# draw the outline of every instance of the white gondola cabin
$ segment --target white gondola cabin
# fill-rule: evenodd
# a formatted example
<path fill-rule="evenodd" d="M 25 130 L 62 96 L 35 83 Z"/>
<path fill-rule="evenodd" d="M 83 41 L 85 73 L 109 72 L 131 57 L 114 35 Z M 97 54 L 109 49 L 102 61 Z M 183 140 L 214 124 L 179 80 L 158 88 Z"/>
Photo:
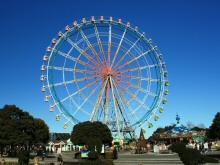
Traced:
<path fill-rule="evenodd" d="M 120 20 L 119 18 L 118 23 L 121 24 L 122 22 L 121 18 Z"/>
<path fill-rule="evenodd" d="M 128 29 L 130 26 L 130 22 L 128 22 L 126 26 Z"/>
<path fill-rule="evenodd" d="M 155 50 L 153 51 L 157 51 L 158 49 L 158 47 L 156 45 L 153 49 Z"/>
<path fill-rule="evenodd" d="M 58 34 L 58 37 L 62 37 L 63 35 L 62 31 L 61 33 L 60 31 Z"/>
<path fill-rule="evenodd" d="M 45 80 L 45 76 L 42 75 L 40 78 L 40 81 L 44 81 Z"/>
<path fill-rule="evenodd" d="M 110 17 L 110 20 L 108 21 L 113 22 L 113 17 Z"/>
<path fill-rule="evenodd" d="M 75 28 L 77 25 L 78 27 L 78 24 L 75 20 L 73 24 Z"/>
<path fill-rule="evenodd" d="M 46 92 L 46 86 L 42 86 L 42 92 Z"/>
<path fill-rule="evenodd" d="M 49 57 L 45 55 L 43 58 L 43 61 L 46 61 L 44 62 L 48 61 Z"/>
<path fill-rule="evenodd" d="M 46 96 L 44 100 L 45 102 L 49 102 L 49 96 Z"/>
<path fill-rule="evenodd" d="M 139 31 L 138 30 L 138 27 L 135 27 L 135 32 Z"/>
<path fill-rule="evenodd" d="M 104 16 L 101 16 L 100 19 L 102 22 L 104 20 Z"/>
<path fill-rule="evenodd" d="M 95 18 L 96 17 L 92 16 L 91 21 L 94 22 L 95 22 Z"/>
<path fill-rule="evenodd" d="M 82 20 L 83 25 L 84 24 L 86 23 L 86 19 L 84 17 Z"/>
<path fill-rule="evenodd" d="M 162 59 L 162 54 L 159 54 L 158 57 L 160 59 Z"/>
<path fill-rule="evenodd" d="M 69 25 L 68 27 L 67 25 L 65 28 L 65 31 L 69 31 L 70 29 Z"/>
<path fill-rule="evenodd" d="M 52 50 L 52 48 L 51 47 L 47 47 L 47 52 L 51 52 Z"/>
<path fill-rule="evenodd" d="M 52 40 L 52 44 L 56 44 L 57 41 L 54 37 Z"/>
<path fill-rule="evenodd" d="M 50 106 L 50 112 L 54 112 L 54 107 L 52 106 Z"/>
<path fill-rule="evenodd" d="M 46 70 L 46 66 L 44 65 L 41 66 L 41 71 L 45 71 Z"/>

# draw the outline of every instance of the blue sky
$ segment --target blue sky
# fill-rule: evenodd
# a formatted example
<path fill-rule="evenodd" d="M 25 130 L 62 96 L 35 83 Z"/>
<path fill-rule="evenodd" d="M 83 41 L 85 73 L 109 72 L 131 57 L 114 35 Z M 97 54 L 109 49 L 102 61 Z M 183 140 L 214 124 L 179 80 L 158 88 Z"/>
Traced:
<path fill-rule="evenodd" d="M 167 126 L 171 124 L 176 123 L 175 118 L 176 113 L 180 115 L 182 125 L 189 121 L 196 125 L 203 123 L 206 127 L 210 126 L 214 117 L 220 108 L 220 89 L 219 84 L 220 80 L 219 65 L 220 56 L 219 52 L 220 34 L 220 1 L 214 0 L 206 1 L 202 0 L 198 1 L 192 0 L 177 1 L 171 0 L 156 0 L 152 1 L 144 0 L 123 0 L 119 1 L 115 0 L 110 1 L 100 0 L 83 0 L 79 1 L 73 0 L 65 0 L 61 1 L 55 0 L 34 0 L 30 1 L 26 0 L 9 0 L 11 1 L 1 0 L 0 11 L 0 86 L 0 105 L 1 109 L 5 104 L 14 104 L 28 112 L 35 117 L 45 120 L 52 132 L 71 132 L 72 128 L 65 130 L 63 128 L 63 123 L 55 122 L 55 115 L 49 112 L 49 105 L 44 102 L 44 95 L 41 91 L 42 84 L 39 79 L 41 75 L 40 69 L 45 51 L 54 36 L 66 26 L 85 17 L 98 16 L 111 16 L 114 18 L 120 18 L 125 22 L 129 21 L 133 25 L 137 26 L 151 38 L 158 47 L 166 62 L 169 74 L 170 87 L 169 88 L 170 94 L 168 98 L 168 103 L 165 107 L 165 112 L 160 115 L 160 120 L 156 122 L 153 121 L 154 128 L 148 129 L 146 124 L 147 136 L 148 138 L 156 128 Z"/>

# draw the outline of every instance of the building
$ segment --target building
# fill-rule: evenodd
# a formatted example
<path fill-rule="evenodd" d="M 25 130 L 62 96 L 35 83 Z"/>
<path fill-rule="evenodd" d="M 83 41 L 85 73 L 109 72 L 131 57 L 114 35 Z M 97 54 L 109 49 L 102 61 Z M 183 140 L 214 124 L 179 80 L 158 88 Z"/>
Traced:
<path fill-rule="evenodd" d="M 58 153 L 65 151 L 73 151 L 75 150 L 75 146 L 71 141 L 70 139 L 66 140 L 53 140 L 49 141 L 48 146 L 45 148 L 50 150 L 48 151 L 50 152 L 60 152 Z"/>
<path fill-rule="evenodd" d="M 70 134 L 68 133 L 58 133 L 52 132 L 51 134 L 50 132 L 50 137 L 47 147 L 46 145 L 46 150 L 49 150 L 49 152 L 58 152 L 67 151 L 71 151 L 75 150 L 75 146 L 70 139 Z"/>
<path fill-rule="evenodd" d="M 177 124 L 171 129 L 163 133 L 159 134 L 160 139 L 169 142 L 167 143 L 177 142 L 181 142 L 192 143 L 192 141 L 194 141 L 198 142 L 203 141 L 204 138 L 206 134 L 206 131 L 193 131 L 187 128 L 183 125 L 180 122 L 180 118 L 177 113 L 176 118 Z"/>

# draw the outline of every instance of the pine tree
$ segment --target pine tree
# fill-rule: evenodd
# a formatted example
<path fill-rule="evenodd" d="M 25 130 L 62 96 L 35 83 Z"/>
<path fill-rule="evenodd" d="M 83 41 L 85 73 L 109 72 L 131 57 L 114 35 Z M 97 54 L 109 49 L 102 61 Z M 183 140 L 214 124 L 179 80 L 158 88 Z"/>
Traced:
<path fill-rule="evenodd" d="M 214 117 L 213 122 L 211 126 L 209 127 L 209 131 L 207 132 L 207 136 L 212 139 L 219 140 L 220 140 L 220 112 L 219 112 L 215 115 L 215 119 Z"/>

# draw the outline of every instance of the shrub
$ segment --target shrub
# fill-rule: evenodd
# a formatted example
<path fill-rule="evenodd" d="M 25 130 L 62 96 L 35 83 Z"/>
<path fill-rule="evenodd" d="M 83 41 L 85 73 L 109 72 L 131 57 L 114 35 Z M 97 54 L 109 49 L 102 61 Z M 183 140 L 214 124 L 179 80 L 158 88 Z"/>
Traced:
<path fill-rule="evenodd" d="M 210 158 L 212 157 L 205 156 L 205 159 L 207 163 L 218 163 L 220 161 L 218 159 Z"/>
<path fill-rule="evenodd" d="M 199 165 L 207 163 L 218 163 L 219 161 L 215 159 L 211 158 L 201 154 L 199 151 L 191 148 L 186 148 L 185 144 L 180 142 L 176 142 L 178 143 L 173 143 L 169 148 L 169 150 L 173 150 L 171 151 L 178 153 L 179 156 L 181 161 L 186 165 Z"/>
<path fill-rule="evenodd" d="M 102 160 L 100 159 L 91 160 L 89 159 L 84 159 L 86 160 L 81 160 L 80 165 L 102 165 Z"/>
<path fill-rule="evenodd" d="M 171 152 L 182 153 L 185 148 L 186 150 L 186 146 L 185 143 L 179 142 L 175 142 L 177 143 L 173 143 L 168 149 L 173 151 Z"/>
<path fill-rule="evenodd" d="M 189 165 L 196 165 L 203 164 L 205 163 L 205 159 L 203 155 L 201 155 L 199 151 L 191 148 L 185 148 L 181 154 L 180 156 L 179 154 L 180 158 L 184 164 Z"/>
<path fill-rule="evenodd" d="M 109 160 L 105 159 L 104 161 L 103 159 L 103 165 L 114 165 L 114 164 L 113 160 Z"/>
<path fill-rule="evenodd" d="M 113 152 L 111 151 L 109 151 L 105 153 L 106 155 L 106 159 L 113 159 Z"/>
<path fill-rule="evenodd" d="M 27 165 L 29 162 L 29 158 L 30 154 L 29 151 L 20 151 L 18 154 L 18 159 L 19 165 Z"/>
<path fill-rule="evenodd" d="M 98 158 L 99 156 L 99 154 L 95 151 L 90 151 L 88 155 L 88 158 L 92 160 L 94 160 Z"/>

